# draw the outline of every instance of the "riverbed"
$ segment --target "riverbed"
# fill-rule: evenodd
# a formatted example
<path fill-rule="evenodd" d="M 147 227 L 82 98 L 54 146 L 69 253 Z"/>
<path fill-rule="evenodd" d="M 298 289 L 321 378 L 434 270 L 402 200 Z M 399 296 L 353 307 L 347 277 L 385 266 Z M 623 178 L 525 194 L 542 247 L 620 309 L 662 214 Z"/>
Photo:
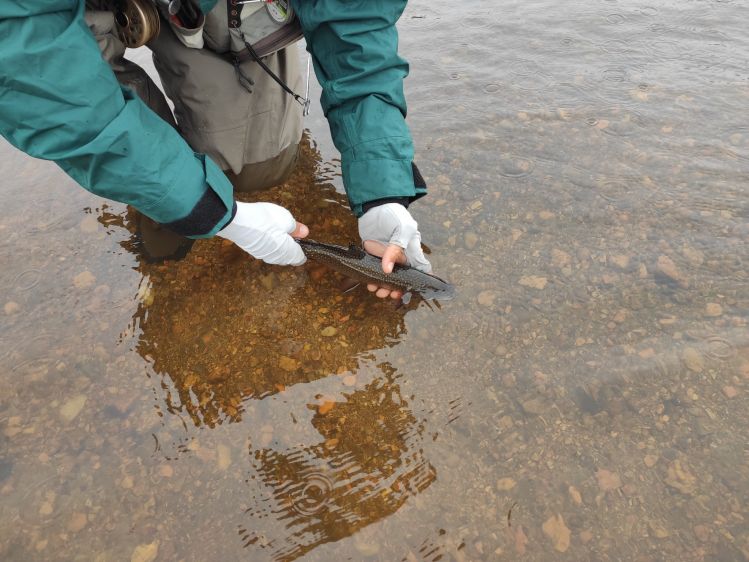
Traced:
<path fill-rule="evenodd" d="M 496 560 L 749 561 L 749 68 L 748 5 L 737 0 L 548 2 L 456 2 L 413 0 L 400 21 L 401 54 L 412 64 L 406 91 L 418 162 L 430 193 L 412 206 L 436 273 L 457 284 L 458 299 L 442 303 L 414 302 L 399 308 L 360 289 L 342 293 L 340 278 L 314 263 L 287 269 L 261 264 L 220 239 L 198 241 L 184 259 L 160 264 L 145 261 L 132 210 L 84 192 L 55 165 L 32 159 L 1 143 L 0 247 L 0 558 L 11 561 L 52 560 L 455 561 Z M 345 202 L 338 159 L 318 103 L 314 102 L 297 171 L 285 185 L 247 198 L 280 203 L 311 228 L 310 238 L 343 244 L 356 240 L 356 224 Z M 149 67 L 147 52 L 136 51 L 132 57 Z"/>

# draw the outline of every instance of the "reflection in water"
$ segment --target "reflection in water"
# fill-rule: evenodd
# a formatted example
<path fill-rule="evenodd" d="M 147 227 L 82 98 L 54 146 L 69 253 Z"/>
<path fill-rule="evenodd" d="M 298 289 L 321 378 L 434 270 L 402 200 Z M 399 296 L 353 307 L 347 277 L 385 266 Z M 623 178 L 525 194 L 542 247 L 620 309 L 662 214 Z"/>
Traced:
<path fill-rule="evenodd" d="M 322 404 L 311 421 L 323 440 L 313 446 L 281 451 L 265 447 L 253 451 L 253 468 L 270 493 L 269 497 L 253 497 L 247 515 L 251 518 L 239 531 L 245 545 L 272 550 L 274 560 L 293 560 L 323 543 L 335 541 L 351 535 L 362 528 L 397 511 L 409 497 L 426 489 L 436 477 L 435 469 L 424 459 L 420 445 L 424 426 L 415 419 L 395 382 L 395 370 L 386 365 L 381 365 L 385 376 L 344 397 L 344 401 Z"/>
<path fill-rule="evenodd" d="M 160 396 L 159 410 L 182 418 L 185 413 L 197 428 L 242 421 L 247 408 L 260 400 L 257 418 L 263 419 L 263 400 L 280 393 L 287 394 L 297 385 L 336 375 L 350 391 L 338 399 L 319 395 L 311 421 L 320 443 L 291 444 L 288 437 L 299 434 L 298 428 L 275 428 L 266 422 L 257 444 L 252 442 L 248 448 L 252 485 L 260 487 L 246 512 L 252 521 L 239 528 L 243 544 L 268 550 L 274 560 L 293 560 L 323 543 L 336 541 L 398 510 L 408 497 L 421 491 L 435 479 L 435 472 L 418 448 L 424 426 L 414 418 L 396 383 L 396 370 L 386 364 L 368 384 L 357 381 L 357 371 L 374 350 L 394 346 L 405 332 L 404 311 L 385 301 L 342 292 L 325 278 L 336 276 L 312 262 L 303 269 L 271 267 L 249 257 L 231 243 L 195 245 L 186 258 L 158 266 L 141 257 L 136 228 L 137 214 L 131 210 L 124 218 L 102 210 L 98 221 L 109 226 L 117 224 L 134 232 L 122 245 L 138 257 L 138 270 L 143 277 L 139 294 L 140 300 L 129 331 L 138 338 L 134 348 L 162 379 L 155 387 Z M 301 163 L 283 189 L 260 194 L 275 202 L 283 202 L 301 222 L 324 206 L 324 223 L 313 219 L 315 238 L 325 240 L 355 240 L 353 221 L 344 198 L 330 186 L 315 186 L 314 174 L 320 158 L 308 141 L 303 143 Z M 273 435 L 286 435 L 281 442 L 272 441 L 282 449 L 267 447 Z M 315 210 L 293 201 L 317 201 Z M 189 453 L 189 446 L 180 443 L 175 454 Z M 295 420 L 302 417 L 292 405 L 287 412 Z"/>

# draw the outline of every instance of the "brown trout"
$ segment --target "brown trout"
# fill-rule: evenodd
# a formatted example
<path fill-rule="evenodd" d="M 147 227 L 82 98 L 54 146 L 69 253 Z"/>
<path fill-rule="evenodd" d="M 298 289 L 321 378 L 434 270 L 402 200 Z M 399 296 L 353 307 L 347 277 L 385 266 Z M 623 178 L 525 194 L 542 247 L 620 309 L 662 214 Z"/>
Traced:
<path fill-rule="evenodd" d="M 412 267 L 396 264 L 391 274 L 385 274 L 382 270 L 381 259 L 366 252 L 361 248 L 352 244 L 347 248 L 341 246 L 323 243 L 302 239 L 297 240 L 308 258 L 321 262 L 338 272 L 358 282 L 365 283 L 373 283 L 390 290 L 397 290 L 420 295 L 423 299 L 447 300 L 451 299 L 456 295 L 455 286 L 433 275 L 422 272 Z"/>

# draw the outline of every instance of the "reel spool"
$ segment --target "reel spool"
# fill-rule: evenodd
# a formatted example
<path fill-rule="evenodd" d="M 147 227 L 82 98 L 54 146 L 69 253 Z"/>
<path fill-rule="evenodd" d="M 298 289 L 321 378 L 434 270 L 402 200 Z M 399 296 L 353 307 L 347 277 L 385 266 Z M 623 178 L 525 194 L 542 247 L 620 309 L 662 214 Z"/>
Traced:
<path fill-rule="evenodd" d="M 119 38 L 127 48 L 139 48 L 158 35 L 160 28 L 160 21 L 158 12 L 153 3 L 148 0 L 122 0 L 116 2 L 113 10 L 116 30 Z"/>

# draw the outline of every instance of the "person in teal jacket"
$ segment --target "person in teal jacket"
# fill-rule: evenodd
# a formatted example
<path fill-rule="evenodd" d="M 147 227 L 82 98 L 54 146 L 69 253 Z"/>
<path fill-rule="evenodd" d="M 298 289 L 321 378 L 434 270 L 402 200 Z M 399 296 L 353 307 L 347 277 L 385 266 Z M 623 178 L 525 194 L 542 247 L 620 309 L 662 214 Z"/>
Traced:
<path fill-rule="evenodd" d="M 96 2 L 81 0 L 5 0 L 0 3 L 0 132 L 10 143 L 33 157 L 54 161 L 84 188 L 103 197 L 126 203 L 173 232 L 189 238 L 221 236 L 234 242 L 255 257 L 274 264 L 299 265 L 306 260 L 294 238 L 306 236 L 309 228 L 296 222 L 287 210 L 272 204 L 234 202 L 233 191 L 252 181 L 253 163 L 294 164 L 291 155 L 301 133 L 301 119 L 290 97 L 265 95 L 271 82 L 252 59 L 232 68 L 223 55 L 232 49 L 221 29 L 232 1 L 194 0 L 201 16 L 198 40 L 179 36 L 180 25 L 163 26 L 160 35 L 149 44 L 166 91 L 175 104 L 176 123 L 150 109 L 121 76 L 116 66 L 128 63 L 121 56 L 106 57 L 108 35 Z M 389 273 L 396 261 L 407 262 L 427 273 L 432 268 L 422 253 L 418 227 L 406 207 L 427 191 L 413 161 L 413 142 L 405 121 L 406 105 L 402 83 L 409 65 L 398 56 L 396 23 L 407 0 L 292 0 L 323 92 L 321 102 L 342 161 L 344 185 L 366 249 L 383 256 L 383 269 Z M 265 59 L 270 67 L 293 83 L 293 53 L 279 52 Z M 250 107 L 245 124 L 231 112 Z M 400 296 L 370 285 L 378 296 Z M 259 154 L 267 145 L 276 146 L 275 154 Z M 261 121 L 275 115 L 282 123 Z M 235 80 L 240 74 L 247 83 Z"/>

